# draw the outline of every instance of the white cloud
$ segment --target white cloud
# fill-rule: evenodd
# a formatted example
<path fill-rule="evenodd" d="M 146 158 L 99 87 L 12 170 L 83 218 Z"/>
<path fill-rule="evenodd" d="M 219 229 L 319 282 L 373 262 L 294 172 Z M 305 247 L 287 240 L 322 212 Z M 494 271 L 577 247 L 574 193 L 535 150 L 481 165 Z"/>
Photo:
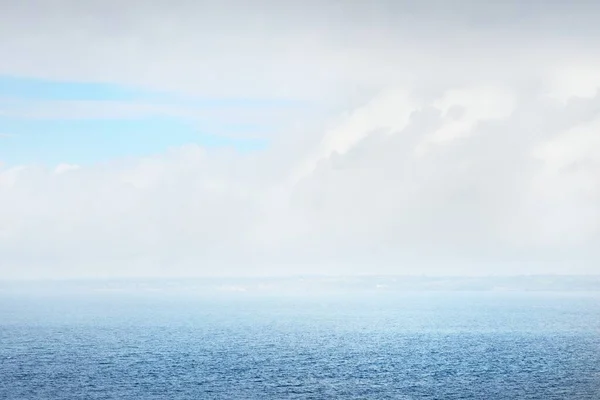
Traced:
<path fill-rule="evenodd" d="M 196 146 L 175 148 L 162 155 L 76 168 L 64 164 L 49 170 L 31 166 L 5 169 L 0 173 L 1 276 L 240 275 L 320 272 L 341 273 L 445 273 L 596 272 L 600 255 L 596 247 L 600 224 L 599 117 L 594 99 L 584 100 L 580 107 L 596 116 L 589 121 L 575 119 L 566 105 L 559 108 L 532 95 L 533 103 L 514 100 L 503 110 L 484 114 L 480 103 L 464 101 L 459 116 L 472 115 L 494 118 L 471 126 L 470 134 L 421 155 L 415 152 L 418 146 L 441 129 L 451 111 L 439 110 L 448 94 L 414 106 L 409 92 L 397 91 L 384 93 L 336 120 L 340 125 L 325 129 L 320 143 L 293 162 L 275 156 L 285 148 L 275 146 L 270 153 L 239 154 L 228 150 L 206 150 Z M 315 160 L 315 153 L 320 161 L 294 182 L 294 166 Z M 460 93 L 477 93 L 477 87 L 457 88 Z"/>
<path fill-rule="evenodd" d="M 592 98 L 595 97 L 600 89 L 600 62 L 595 60 L 591 61 L 556 68 L 549 73 L 547 88 L 549 96 L 565 103 L 572 97 Z"/>
<path fill-rule="evenodd" d="M 312 155 L 299 166 L 294 177 L 294 181 L 313 171 L 319 161 L 328 158 L 333 154 L 343 155 L 363 139 L 371 134 L 382 131 L 391 132 L 400 131 L 405 128 L 411 115 L 418 107 L 405 90 L 386 90 L 364 105 L 338 119 L 333 127 L 326 132 L 314 154 Z"/>
<path fill-rule="evenodd" d="M 417 154 L 423 154 L 430 145 L 443 144 L 470 134 L 475 126 L 481 122 L 507 118 L 513 112 L 515 100 L 513 94 L 508 90 L 504 88 L 480 86 L 468 89 L 449 90 L 438 100 L 434 101 L 434 107 L 439 110 L 444 121 L 438 129 L 426 138 L 417 149 Z"/>
<path fill-rule="evenodd" d="M 564 169 L 579 163 L 592 162 L 600 162 L 600 117 L 596 117 L 591 121 L 582 122 L 569 129 L 563 133 L 542 144 L 534 150 L 534 156 L 542 160 L 546 163 L 547 167 L 556 170 Z"/>
<path fill-rule="evenodd" d="M 54 170 L 54 173 L 58 175 L 58 174 L 62 174 L 66 173 L 70 171 L 75 171 L 81 168 L 80 167 L 80 166 L 72 164 L 61 163 L 63 164 L 59 164 Z"/>
<path fill-rule="evenodd" d="M 380 0 L 366 3 L 351 2 L 341 5 L 313 1 L 279 4 L 267 0 L 249 3 L 233 0 L 214 4 L 182 0 L 170 2 L 115 1 L 32 0 L 0 3 L 0 53 L 14 55 L 0 59 L 0 73 L 77 80 L 90 80 L 131 84 L 166 90 L 175 90 L 204 96 L 283 97 L 335 102 L 357 88 L 376 88 L 411 85 L 417 76 L 421 85 L 431 87 L 446 86 L 449 79 L 462 84 L 489 79 L 506 80 L 553 71 L 567 59 L 578 60 L 577 64 L 585 63 L 598 46 L 598 25 L 595 17 L 600 9 L 593 2 L 567 7 L 560 2 L 549 4 L 524 4 L 520 2 L 504 2 L 500 5 L 468 1 L 450 4 L 433 0 L 420 2 Z"/>
<path fill-rule="evenodd" d="M 22 277 L 275 274 L 322 272 L 339 273 L 597 273 L 600 259 L 599 111 L 594 51 L 598 46 L 597 6 L 583 5 L 567 10 L 556 2 L 539 6 L 517 2 L 499 2 L 492 11 L 476 3 L 423 2 L 411 7 L 405 2 L 354 2 L 344 6 L 259 2 L 250 7 L 237 2 L 219 6 L 196 2 L 76 2 L 65 0 L 57 2 L 3 2 L 0 11 L 0 54 L 13 54 L 0 60 L 0 73 L 131 84 L 210 97 L 231 96 L 249 98 L 279 97 L 307 100 L 321 111 L 317 114 L 284 117 L 286 129 L 273 136 L 270 150 L 250 154 L 188 146 L 150 157 L 117 160 L 72 169 L 68 160 L 56 167 L 21 166 L 0 168 L 0 277 Z M 200 110 L 137 104 L 60 104 L 51 109 L 9 109 L 31 117 L 79 115 L 101 117 L 160 112 L 202 118 Z M 259 117 L 247 110 L 219 110 L 221 118 L 270 120 L 278 117 L 273 110 Z"/>
<path fill-rule="evenodd" d="M 19 177 L 19 173 L 26 168 L 23 166 L 19 166 L 15 167 L 12 167 L 2 171 L 0 174 L 0 187 L 8 188 L 13 186 L 17 181 Z"/>

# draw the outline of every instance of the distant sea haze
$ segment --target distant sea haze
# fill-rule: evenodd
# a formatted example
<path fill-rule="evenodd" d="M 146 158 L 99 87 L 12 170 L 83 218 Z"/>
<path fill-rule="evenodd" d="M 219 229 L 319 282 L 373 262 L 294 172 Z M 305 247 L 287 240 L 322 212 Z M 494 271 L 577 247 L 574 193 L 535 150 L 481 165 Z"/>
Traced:
<path fill-rule="evenodd" d="M 514 276 L 422 276 L 390 275 L 355 276 L 328 276 L 308 275 L 304 276 L 272 277 L 182 278 L 81 279 L 61 280 L 22 280 L 0 281 L 0 293 L 10 294 L 27 293 L 36 295 L 43 294 L 60 294 L 127 293 L 151 293 L 201 295 L 208 295 L 228 293 L 299 295 L 311 295 L 341 293 L 349 294 L 367 292 L 396 293 L 416 291 L 484 291 L 585 292 L 600 292 L 600 275 L 536 275 Z"/>

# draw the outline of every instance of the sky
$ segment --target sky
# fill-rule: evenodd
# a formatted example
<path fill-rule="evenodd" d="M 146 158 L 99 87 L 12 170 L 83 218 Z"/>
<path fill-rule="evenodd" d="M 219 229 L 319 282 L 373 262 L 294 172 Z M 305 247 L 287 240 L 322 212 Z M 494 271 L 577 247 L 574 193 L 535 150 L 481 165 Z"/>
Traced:
<path fill-rule="evenodd" d="M 600 4 L 588 1 L 412 1 L 400 0 L 293 2 L 224 0 L 220 1 L 0 0 L 0 279 L 49 279 L 78 278 L 405 274 L 420 275 L 600 274 L 600 54 Z"/>

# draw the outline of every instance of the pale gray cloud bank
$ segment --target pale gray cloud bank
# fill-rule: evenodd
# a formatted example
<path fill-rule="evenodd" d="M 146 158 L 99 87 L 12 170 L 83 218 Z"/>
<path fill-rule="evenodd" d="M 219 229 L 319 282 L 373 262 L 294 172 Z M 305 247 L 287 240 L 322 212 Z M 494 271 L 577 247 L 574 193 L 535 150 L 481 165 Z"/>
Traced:
<path fill-rule="evenodd" d="M 600 8 L 591 2 L 461 2 L 449 7 L 449 2 L 405 3 L 393 2 L 295 3 L 250 3 L 148 2 L 61 2 L 3 2 L 0 11 L 0 55 L 0 73 L 104 81 L 212 96 L 275 97 L 308 101 L 323 112 L 299 120 L 291 117 L 268 150 L 247 154 L 189 146 L 169 150 L 166 154 L 120 160 L 84 167 L 65 164 L 49 168 L 27 165 L 0 169 L 0 277 L 236 275 L 322 273 L 500 274 L 511 273 L 600 273 L 600 58 L 592 49 L 598 48 Z"/>

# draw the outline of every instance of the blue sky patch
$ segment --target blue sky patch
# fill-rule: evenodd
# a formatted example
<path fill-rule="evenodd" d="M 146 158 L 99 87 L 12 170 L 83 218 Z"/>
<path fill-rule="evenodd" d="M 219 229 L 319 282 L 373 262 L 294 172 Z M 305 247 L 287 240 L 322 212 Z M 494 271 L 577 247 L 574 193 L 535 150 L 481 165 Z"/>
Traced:
<path fill-rule="evenodd" d="M 0 96 L 8 98 L 14 98 L 22 100 L 43 100 L 66 101 L 72 100 L 93 101 L 129 101 L 142 99 L 152 97 L 152 92 L 146 92 L 142 90 L 116 85 L 104 83 L 56 81 L 25 77 L 5 76 L 0 75 Z"/>
<path fill-rule="evenodd" d="M 190 144 L 197 144 L 207 147 L 233 147 L 240 151 L 256 151 L 265 148 L 269 142 L 262 139 L 243 138 L 212 134 L 198 130 L 196 126 L 190 122 L 168 118 L 84 120 L 58 120 L 0 119 L 0 128 L 5 129 L 0 137 L 0 162 L 10 165 L 33 163 L 54 164 L 65 162 L 85 165 L 117 157 L 141 156 L 163 152 L 169 147 Z"/>
<path fill-rule="evenodd" d="M 59 117 L 29 118 L 11 114 L 9 109 L 0 109 L 0 164 L 9 165 L 32 163 L 53 164 L 64 162 L 83 164 L 98 162 L 117 157 L 138 156 L 163 152 L 169 147 L 190 144 L 197 144 L 207 147 L 233 147 L 241 151 L 257 151 L 269 145 L 267 139 L 244 138 L 244 134 L 269 131 L 268 124 L 225 123 L 214 120 L 193 121 L 171 116 L 126 117 L 99 119 L 67 119 Z M 175 94 L 163 93 L 106 83 L 54 81 L 35 78 L 0 75 L 0 99 L 18 102 L 20 109 L 40 107 L 55 102 L 94 102 L 101 101 L 137 104 L 159 103 L 175 107 L 181 106 L 190 109 L 234 107 L 240 109 L 302 107 L 307 105 L 299 102 L 276 99 L 197 98 Z"/>
<path fill-rule="evenodd" d="M 57 81 L 38 78 L 3 75 L 0 75 L 0 98 L 8 98 L 20 100 L 73 101 L 137 101 L 156 102 L 199 107 L 294 107 L 308 106 L 305 102 L 288 99 L 250 98 L 208 98 L 142 89 L 138 87 L 98 82 Z"/>

